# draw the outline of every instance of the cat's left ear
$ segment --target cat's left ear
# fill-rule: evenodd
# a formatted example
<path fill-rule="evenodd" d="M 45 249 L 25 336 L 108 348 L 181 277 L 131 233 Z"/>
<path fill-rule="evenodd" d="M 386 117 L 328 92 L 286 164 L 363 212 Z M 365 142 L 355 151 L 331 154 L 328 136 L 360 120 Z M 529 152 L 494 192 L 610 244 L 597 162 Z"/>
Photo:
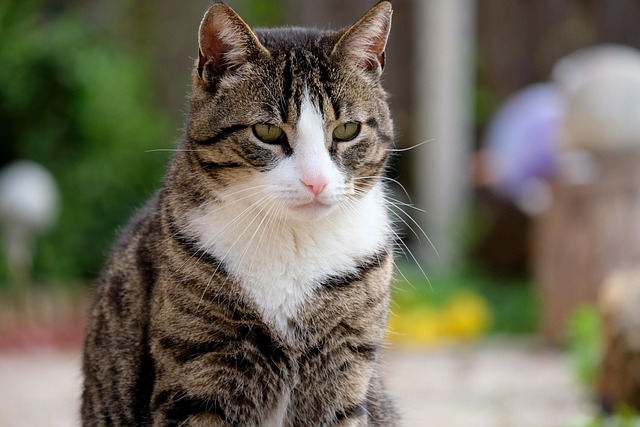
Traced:
<path fill-rule="evenodd" d="M 385 49 L 391 26 L 393 9 L 390 1 L 381 1 L 372 8 L 355 24 L 344 33 L 334 47 L 332 54 L 333 56 L 340 55 L 341 57 L 350 59 L 366 71 L 379 76 L 384 68 L 385 64 Z"/>

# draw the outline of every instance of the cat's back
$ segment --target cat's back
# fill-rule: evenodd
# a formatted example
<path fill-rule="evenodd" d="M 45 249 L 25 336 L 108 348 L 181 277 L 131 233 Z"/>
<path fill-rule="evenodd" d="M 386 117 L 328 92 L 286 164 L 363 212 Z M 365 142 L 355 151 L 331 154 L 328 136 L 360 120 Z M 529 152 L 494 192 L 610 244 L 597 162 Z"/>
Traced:
<path fill-rule="evenodd" d="M 103 414 L 101 419 L 89 425 L 145 425 L 154 372 L 148 345 L 150 300 L 156 280 L 158 266 L 156 249 L 158 245 L 160 216 L 158 210 L 158 198 L 154 197 L 145 205 L 122 231 L 101 274 L 95 289 L 94 302 L 90 309 L 84 346 L 83 374 L 85 379 L 82 410 L 84 419 L 93 419 L 96 413 Z M 113 380 L 119 383 L 113 388 Z M 118 380 L 123 374 L 125 379 Z"/>

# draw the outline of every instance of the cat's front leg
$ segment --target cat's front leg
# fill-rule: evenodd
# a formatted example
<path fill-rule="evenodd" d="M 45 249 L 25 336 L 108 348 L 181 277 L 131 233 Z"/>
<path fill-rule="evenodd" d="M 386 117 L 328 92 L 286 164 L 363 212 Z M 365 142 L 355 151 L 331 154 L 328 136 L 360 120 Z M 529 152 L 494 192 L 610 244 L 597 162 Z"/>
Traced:
<path fill-rule="evenodd" d="M 152 427 L 159 427 L 180 426 L 199 427 L 228 427 L 233 425 L 226 420 L 226 416 L 221 404 L 214 402 L 202 397 L 197 397 L 185 392 L 181 392 L 171 388 L 166 388 L 154 394 L 151 407 L 152 415 Z"/>
<path fill-rule="evenodd" d="M 154 394 L 151 407 L 152 421 L 152 427 L 258 427 L 262 425 L 261 420 L 264 416 L 265 408 L 269 406 L 269 401 L 264 401 L 264 407 L 257 407 L 251 397 L 243 393 L 251 393 L 243 390 L 239 383 L 236 387 L 221 389 L 213 389 L 206 393 L 196 391 L 203 385 L 185 382 L 184 386 L 190 387 L 194 390 L 187 392 L 177 392 L 173 389 L 169 388 Z"/>
<path fill-rule="evenodd" d="M 291 375 L 290 368 L 292 364 L 284 349 L 274 341 L 265 325 L 255 322 L 248 324 L 241 322 L 216 322 L 211 319 L 202 323 L 195 321 L 193 316 L 188 318 L 166 315 L 172 322 L 155 326 L 152 338 L 152 354 L 157 368 L 153 393 L 150 405 L 154 427 L 181 426 L 205 427 L 260 426 L 278 406 L 280 397 L 285 389 L 285 382 Z M 215 329 L 217 323 L 228 325 L 225 331 Z"/>
<path fill-rule="evenodd" d="M 261 369 L 253 369 L 242 362 L 243 355 L 225 354 L 225 365 L 221 365 L 216 354 L 212 354 L 192 363 L 186 363 L 181 366 L 174 365 L 170 367 L 166 365 L 160 369 L 151 403 L 153 427 L 185 426 L 192 427 L 258 427 L 278 405 L 276 397 L 281 394 L 279 378 Z"/>

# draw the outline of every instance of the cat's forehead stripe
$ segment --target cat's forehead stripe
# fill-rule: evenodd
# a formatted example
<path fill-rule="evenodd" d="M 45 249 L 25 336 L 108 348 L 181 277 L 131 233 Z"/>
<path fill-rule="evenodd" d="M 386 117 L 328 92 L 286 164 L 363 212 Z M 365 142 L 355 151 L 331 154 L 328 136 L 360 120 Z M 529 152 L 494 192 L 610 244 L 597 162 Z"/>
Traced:
<path fill-rule="evenodd" d="M 279 112 L 282 122 L 291 122 L 293 117 L 299 117 L 304 97 L 309 96 L 323 118 L 327 118 L 327 108 L 332 109 L 335 119 L 339 119 L 340 105 L 338 100 L 333 95 L 331 88 L 332 80 L 330 71 L 326 63 L 328 58 L 319 58 L 317 53 L 311 52 L 298 46 L 280 50 L 281 60 L 282 102 L 279 103 Z"/>
<path fill-rule="evenodd" d="M 286 54 L 284 58 L 284 63 L 282 75 L 283 85 L 283 100 L 279 104 L 280 108 L 280 112 L 283 122 L 288 122 L 289 118 L 289 111 L 291 107 L 291 97 L 292 99 L 294 81 L 292 67 L 293 67 L 292 62 L 291 54 Z"/>

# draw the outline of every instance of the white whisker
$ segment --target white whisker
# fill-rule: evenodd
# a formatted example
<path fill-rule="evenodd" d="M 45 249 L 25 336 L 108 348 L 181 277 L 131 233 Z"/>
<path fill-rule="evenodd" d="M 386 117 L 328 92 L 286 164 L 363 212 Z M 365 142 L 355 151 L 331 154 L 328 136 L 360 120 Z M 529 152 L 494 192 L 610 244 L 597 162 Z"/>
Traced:
<path fill-rule="evenodd" d="M 264 200 L 268 200 L 274 197 L 271 195 L 267 195 L 257 201 L 251 205 L 242 212 L 247 212 L 248 209 L 250 213 L 258 205 L 261 209 L 259 213 L 253 217 L 243 230 L 237 237 L 230 246 L 224 255 L 220 258 L 220 262 L 224 262 L 229 254 L 238 242 L 251 226 L 259 216 L 258 214 L 265 208 L 261 205 Z M 199 309 L 201 303 L 210 285 L 213 278 L 217 273 L 219 267 L 216 267 L 203 291 L 199 304 L 197 309 Z M 207 247 L 211 242 L 213 238 L 207 242 L 202 246 Z M 239 223 L 238 218 L 232 222 L 235 223 Z M 225 277 L 225 282 L 227 280 Z"/>
<path fill-rule="evenodd" d="M 412 282 L 407 278 L 400 268 L 396 264 L 396 271 L 401 275 L 404 280 L 404 282 L 408 284 L 412 289 L 416 289 Z M 397 289 L 401 290 L 403 289 L 399 288 Z"/>
<path fill-rule="evenodd" d="M 163 245 L 170 240 L 175 237 L 179 234 L 187 230 L 195 224 L 201 223 L 204 220 L 209 218 L 218 211 L 241 201 L 255 196 L 261 192 L 259 191 L 256 192 L 236 200 L 229 202 L 223 203 L 222 205 L 215 209 L 207 211 L 204 215 L 192 220 L 192 222 L 182 226 L 178 228 L 175 232 L 165 239 L 159 242 L 157 246 Z M 237 191 L 230 194 L 235 194 L 252 189 L 260 188 L 266 186 L 256 186 L 248 189 Z"/>
<path fill-rule="evenodd" d="M 409 201 L 411 201 L 411 197 L 406 189 L 400 182 L 395 179 L 386 176 L 380 175 L 376 176 L 366 176 L 354 177 L 353 180 L 366 179 L 377 179 L 389 181 L 398 185 L 403 191 Z"/>
<path fill-rule="evenodd" d="M 408 217 L 413 224 L 419 229 L 422 234 L 427 240 L 434 251 L 439 258 L 440 255 L 437 249 L 430 238 L 429 238 L 427 234 L 417 221 L 414 218 L 401 208 L 392 202 L 389 202 L 391 205 Z M 419 241 L 419 236 L 416 234 L 414 229 L 405 221 L 400 218 L 398 214 L 394 211 L 393 211 L 396 216 L 401 219 L 414 233 Z"/>
<path fill-rule="evenodd" d="M 151 149 L 143 151 L 146 153 L 159 152 L 205 152 L 209 150 L 201 149 L 175 149 L 165 148 L 161 148 L 159 149 Z"/>
<path fill-rule="evenodd" d="M 182 271 L 182 269 L 186 266 L 188 262 L 192 259 L 200 252 L 200 256 L 196 259 L 200 260 L 204 257 L 207 247 L 219 236 L 232 226 L 234 226 L 248 216 L 255 206 L 259 205 L 261 201 L 265 199 L 268 196 L 263 196 L 262 198 L 250 205 L 243 211 L 232 221 L 227 224 L 215 233 L 208 237 L 206 241 L 201 243 L 200 249 L 192 254 L 183 264 L 178 271 Z M 214 275 L 217 271 L 217 268 L 214 272 Z M 208 214 L 204 216 L 211 215 Z M 200 220 L 203 218 L 201 216 Z M 188 226 L 184 227 L 187 228 Z"/>
<path fill-rule="evenodd" d="M 426 140 L 412 146 L 408 147 L 400 148 L 386 149 L 386 151 L 397 152 L 403 152 L 411 150 L 419 147 L 426 144 L 431 143 L 435 141 L 435 139 L 431 138 L 433 139 Z"/>
<path fill-rule="evenodd" d="M 398 238 L 397 242 L 399 242 L 406 250 L 405 254 L 408 253 L 410 257 L 421 272 L 423 276 L 427 281 L 432 291 L 433 287 L 431 282 L 427 275 L 415 256 L 406 244 L 398 235 L 394 230 L 391 230 L 394 235 Z"/>
<path fill-rule="evenodd" d="M 419 243 L 422 243 L 420 239 L 420 237 L 417 233 L 406 220 L 405 220 L 397 213 L 394 210 L 390 209 L 389 208 L 389 212 L 390 212 L 403 223 L 404 223 L 405 226 L 410 229 L 418 240 Z"/>

